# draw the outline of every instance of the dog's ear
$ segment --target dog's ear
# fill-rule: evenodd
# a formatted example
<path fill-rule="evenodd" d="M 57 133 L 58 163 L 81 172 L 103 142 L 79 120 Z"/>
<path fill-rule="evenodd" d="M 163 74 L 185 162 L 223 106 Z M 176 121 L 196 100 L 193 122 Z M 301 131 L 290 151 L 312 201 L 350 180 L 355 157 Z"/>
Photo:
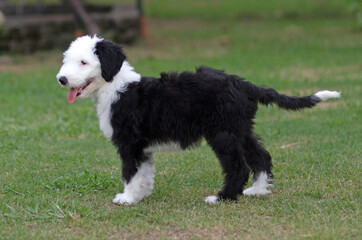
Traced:
<path fill-rule="evenodd" d="M 122 50 L 122 48 L 114 43 L 110 41 L 106 40 L 102 40 L 98 42 L 97 43 L 95 47 L 95 54 L 97 55 L 101 65 L 101 69 L 102 77 L 108 82 L 112 81 L 114 76 L 119 72 L 126 57 Z"/>

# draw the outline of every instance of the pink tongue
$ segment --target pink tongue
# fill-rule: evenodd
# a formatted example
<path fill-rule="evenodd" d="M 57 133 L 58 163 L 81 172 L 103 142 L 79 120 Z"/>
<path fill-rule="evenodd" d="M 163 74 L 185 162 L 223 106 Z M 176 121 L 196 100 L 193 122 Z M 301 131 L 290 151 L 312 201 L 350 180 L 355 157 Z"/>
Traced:
<path fill-rule="evenodd" d="M 68 102 L 69 104 L 73 104 L 77 95 L 77 94 L 79 91 L 79 89 L 75 88 L 71 88 L 71 89 L 68 94 L 67 96 Z"/>

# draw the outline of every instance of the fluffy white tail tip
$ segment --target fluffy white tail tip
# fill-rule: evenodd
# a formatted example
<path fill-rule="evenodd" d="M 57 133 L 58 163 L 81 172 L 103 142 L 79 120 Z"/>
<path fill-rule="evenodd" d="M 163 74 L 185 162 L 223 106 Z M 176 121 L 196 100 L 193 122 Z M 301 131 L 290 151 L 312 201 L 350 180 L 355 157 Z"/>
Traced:
<path fill-rule="evenodd" d="M 332 91 L 325 90 L 321 91 L 319 91 L 313 95 L 317 97 L 322 100 L 320 101 L 325 101 L 331 98 L 339 98 L 341 97 L 341 93 L 336 91 Z"/>

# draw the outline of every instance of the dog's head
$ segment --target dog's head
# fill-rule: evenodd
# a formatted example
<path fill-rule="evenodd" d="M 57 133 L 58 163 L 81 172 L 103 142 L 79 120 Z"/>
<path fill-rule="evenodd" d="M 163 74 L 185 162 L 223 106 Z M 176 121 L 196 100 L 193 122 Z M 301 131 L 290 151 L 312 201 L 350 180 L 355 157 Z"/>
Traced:
<path fill-rule="evenodd" d="M 68 102 L 73 103 L 76 98 L 86 98 L 105 84 L 112 81 L 114 76 L 119 72 L 126 57 L 121 48 L 121 47 L 109 41 L 97 37 L 84 36 L 78 38 L 72 42 L 69 48 L 64 53 L 63 64 L 59 72 L 56 76 L 60 84 L 64 87 L 70 88 L 68 95 Z"/>

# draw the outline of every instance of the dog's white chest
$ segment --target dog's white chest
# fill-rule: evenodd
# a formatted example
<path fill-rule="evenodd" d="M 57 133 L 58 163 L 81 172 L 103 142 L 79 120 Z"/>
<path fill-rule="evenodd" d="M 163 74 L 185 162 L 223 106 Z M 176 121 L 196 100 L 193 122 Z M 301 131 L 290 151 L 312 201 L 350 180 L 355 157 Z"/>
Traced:
<path fill-rule="evenodd" d="M 111 120 L 111 107 L 112 99 L 108 97 L 108 98 L 100 98 L 96 105 L 97 109 L 97 113 L 99 120 L 99 127 L 102 132 L 107 139 L 111 140 L 113 133 L 113 129 L 111 125 L 110 118 Z"/>
<path fill-rule="evenodd" d="M 101 115 L 99 117 L 99 126 L 101 130 L 104 134 L 104 135 L 107 139 L 111 140 L 113 133 L 113 129 L 110 122 L 110 111 L 109 109 Z"/>
<path fill-rule="evenodd" d="M 118 100 L 120 92 L 126 92 L 128 83 L 136 82 L 140 81 L 141 75 L 133 71 L 133 67 L 129 65 L 128 61 L 124 61 L 123 65 L 120 71 L 114 77 L 112 82 L 106 83 L 94 94 L 93 98 L 96 104 L 97 110 L 97 114 L 99 118 L 99 126 L 101 130 L 104 134 L 107 139 L 111 140 L 113 133 L 113 129 L 110 122 L 112 115 L 111 107 L 112 103 Z"/>

